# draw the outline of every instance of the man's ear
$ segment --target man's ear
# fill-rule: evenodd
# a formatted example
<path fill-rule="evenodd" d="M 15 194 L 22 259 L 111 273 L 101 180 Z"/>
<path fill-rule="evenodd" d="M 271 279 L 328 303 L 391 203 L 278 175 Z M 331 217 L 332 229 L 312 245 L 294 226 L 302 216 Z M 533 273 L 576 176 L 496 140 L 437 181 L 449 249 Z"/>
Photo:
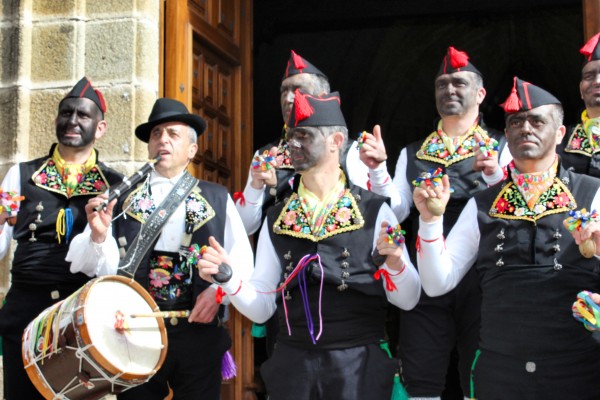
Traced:
<path fill-rule="evenodd" d="M 105 120 L 102 120 L 98 122 L 95 134 L 95 140 L 97 140 L 101 138 L 106 132 L 107 128 L 107 124 Z"/>
<path fill-rule="evenodd" d="M 334 149 L 338 149 L 341 150 L 344 142 L 345 140 L 344 134 L 341 132 L 335 132 L 330 135 L 330 136 L 332 140 L 332 144 Z"/>

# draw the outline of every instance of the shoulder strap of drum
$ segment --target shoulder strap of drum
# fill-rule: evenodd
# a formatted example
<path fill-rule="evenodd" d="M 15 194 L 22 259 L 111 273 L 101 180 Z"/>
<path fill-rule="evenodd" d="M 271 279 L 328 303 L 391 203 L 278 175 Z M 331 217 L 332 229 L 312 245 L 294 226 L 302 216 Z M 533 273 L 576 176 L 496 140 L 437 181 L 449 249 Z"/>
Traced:
<path fill-rule="evenodd" d="M 166 197 L 141 227 L 139 233 L 120 262 L 118 269 L 118 275 L 133 277 L 140 263 L 160 234 L 163 226 L 172 214 L 191 192 L 197 183 L 197 179 L 195 178 L 186 171 Z"/>

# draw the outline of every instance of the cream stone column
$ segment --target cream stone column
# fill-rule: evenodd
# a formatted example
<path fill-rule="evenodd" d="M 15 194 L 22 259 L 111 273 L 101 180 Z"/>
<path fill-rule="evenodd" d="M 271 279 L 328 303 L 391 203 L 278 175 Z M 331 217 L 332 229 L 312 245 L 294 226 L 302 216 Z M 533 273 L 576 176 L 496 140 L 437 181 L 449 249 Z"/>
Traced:
<path fill-rule="evenodd" d="M 159 10 L 162 0 L 13 0 L 0 2 L 0 132 L 0 181 L 14 163 L 46 155 L 55 138 L 54 123 L 58 102 L 81 77 L 86 76 L 103 92 L 107 105 L 106 118 L 109 132 L 97 144 L 100 154 L 100 159 L 121 172 L 128 174 L 134 171 L 147 160 L 146 145 L 134 137 L 134 127 L 146 120 L 158 92 L 159 78 Z M 9 254 L 0 264 L 0 299 L 9 288 L 11 258 Z"/>

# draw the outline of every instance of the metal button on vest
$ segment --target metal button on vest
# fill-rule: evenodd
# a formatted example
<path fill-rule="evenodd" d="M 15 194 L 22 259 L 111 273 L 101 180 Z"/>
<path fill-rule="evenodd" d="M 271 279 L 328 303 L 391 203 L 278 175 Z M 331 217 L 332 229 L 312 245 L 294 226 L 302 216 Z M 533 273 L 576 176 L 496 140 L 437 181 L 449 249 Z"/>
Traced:
<path fill-rule="evenodd" d="M 536 371 L 536 366 L 535 362 L 531 362 L 531 361 L 526 363 L 525 368 L 527 372 L 532 373 Z"/>
<path fill-rule="evenodd" d="M 59 299 L 60 295 L 59 291 L 58 290 L 54 290 L 50 292 L 51 299 L 55 300 Z"/>

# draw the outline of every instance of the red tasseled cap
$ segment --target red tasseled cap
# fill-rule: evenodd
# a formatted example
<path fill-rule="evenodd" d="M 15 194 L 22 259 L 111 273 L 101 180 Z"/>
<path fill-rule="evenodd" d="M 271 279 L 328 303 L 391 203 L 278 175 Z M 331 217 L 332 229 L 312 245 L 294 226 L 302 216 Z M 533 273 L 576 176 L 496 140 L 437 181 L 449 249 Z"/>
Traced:
<path fill-rule="evenodd" d="M 514 77 L 514 82 L 513 87 L 510 94 L 505 102 L 500 105 L 506 113 L 518 112 L 520 110 L 522 105 L 517 92 L 517 79 L 518 78 Z"/>
<path fill-rule="evenodd" d="M 585 56 L 588 61 L 591 61 L 592 56 L 600 39 L 600 33 L 598 33 L 592 37 L 580 50 L 580 53 Z"/>
<path fill-rule="evenodd" d="M 468 63 L 469 58 L 466 52 L 460 51 L 451 46 L 448 49 L 448 55 L 450 60 L 451 66 L 455 69 L 463 67 L 465 67 Z"/>
<path fill-rule="evenodd" d="M 296 88 L 294 102 L 295 100 L 295 121 L 296 125 L 301 121 L 311 116 L 314 112 L 314 110 L 306 98 L 306 96 L 298 89 Z"/>
<path fill-rule="evenodd" d="M 294 62 L 294 67 L 299 70 L 305 69 L 306 68 L 306 64 L 304 62 L 303 58 L 298 55 L 292 50 L 291 50 L 293 62 Z"/>

